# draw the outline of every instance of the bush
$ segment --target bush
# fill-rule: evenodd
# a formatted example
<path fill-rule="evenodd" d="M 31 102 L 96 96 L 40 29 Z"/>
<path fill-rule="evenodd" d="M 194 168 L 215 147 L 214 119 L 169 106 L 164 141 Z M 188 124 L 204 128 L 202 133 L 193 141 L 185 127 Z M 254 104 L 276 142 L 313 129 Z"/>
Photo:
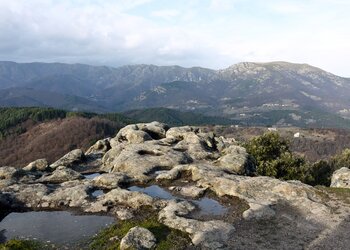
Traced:
<path fill-rule="evenodd" d="M 334 172 L 329 162 L 324 160 L 322 160 L 315 163 L 309 167 L 307 177 L 306 175 L 305 183 L 315 186 L 316 185 L 321 185 L 328 186 L 330 185 L 332 173 Z"/>
<path fill-rule="evenodd" d="M 333 157 L 332 158 L 330 162 L 331 165 L 333 170 L 334 171 L 343 167 L 345 167 L 349 168 L 350 166 L 350 149 L 344 149 L 342 153 L 337 155 Z"/>
<path fill-rule="evenodd" d="M 254 157 L 257 168 L 257 173 L 260 175 L 273 177 L 286 180 L 297 180 L 304 181 L 308 178 L 307 175 L 307 164 L 304 158 L 297 156 L 293 155 L 290 150 L 288 141 L 280 137 L 279 133 L 269 132 L 258 137 L 254 138 L 245 145 L 247 152 Z"/>
<path fill-rule="evenodd" d="M 284 152 L 280 157 L 275 160 L 270 161 L 268 165 L 269 165 L 268 170 L 271 171 L 264 175 L 273 176 L 281 179 L 288 180 L 298 180 L 302 181 L 306 178 L 305 170 L 307 167 L 306 163 L 304 159 L 305 158 L 298 157 L 293 155 L 289 152 Z"/>
<path fill-rule="evenodd" d="M 326 161 L 320 161 L 314 164 L 311 170 L 310 176 L 311 175 L 314 179 L 315 180 L 309 184 L 313 185 L 322 185 L 329 186 L 331 182 L 332 174 L 337 170 L 343 167 L 345 167 L 349 168 L 350 166 L 350 149 L 345 149 L 339 154 L 332 157 L 328 162 Z"/>
<path fill-rule="evenodd" d="M 253 156 L 256 159 L 257 163 L 269 162 L 278 158 L 283 154 L 287 152 L 290 152 L 288 142 L 280 137 L 278 133 L 268 132 L 258 137 L 254 138 L 245 145 L 247 152 Z"/>
<path fill-rule="evenodd" d="M 310 185 L 320 185 L 329 186 L 333 172 L 343 167 L 350 167 L 350 149 L 346 149 L 340 154 L 333 157 L 328 161 L 322 160 L 312 164 L 307 163 L 304 158 L 292 154 L 289 148 L 289 143 L 277 133 L 269 132 L 258 137 L 254 138 L 245 144 L 248 153 L 254 157 L 257 168 L 257 173 L 260 175 L 273 177 L 286 180 L 299 180 Z"/>

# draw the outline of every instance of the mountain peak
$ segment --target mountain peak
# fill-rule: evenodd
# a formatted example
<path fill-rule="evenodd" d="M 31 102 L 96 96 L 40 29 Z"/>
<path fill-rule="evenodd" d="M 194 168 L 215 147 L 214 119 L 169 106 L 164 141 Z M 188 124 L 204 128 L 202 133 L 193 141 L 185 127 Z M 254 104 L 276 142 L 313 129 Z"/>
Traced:
<path fill-rule="evenodd" d="M 331 74 L 319 68 L 310 65 L 305 63 L 294 63 L 282 61 L 274 61 L 272 62 L 242 62 L 232 65 L 224 70 L 219 70 L 219 72 L 235 74 L 242 74 L 247 75 L 256 74 L 269 71 L 284 73 L 295 73 L 303 75 L 304 74 L 314 73 Z"/>

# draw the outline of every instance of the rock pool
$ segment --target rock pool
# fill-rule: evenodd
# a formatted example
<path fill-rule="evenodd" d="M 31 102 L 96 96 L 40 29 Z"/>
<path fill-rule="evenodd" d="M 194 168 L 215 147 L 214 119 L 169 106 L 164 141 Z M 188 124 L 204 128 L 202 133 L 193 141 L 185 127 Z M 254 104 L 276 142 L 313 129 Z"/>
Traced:
<path fill-rule="evenodd" d="M 102 229 L 110 225 L 115 222 L 114 217 L 94 215 L 76 215 L 66 211 L 45 211 L 35 212 L 25 212 L 21 213 L 13 212 L 7 215 L 0 223 L 0 239 L 7 240 L 14 238 L 36 239 L 42 241 L 60 244 L 69 244 L 79 242 L 92 236 Z"/>
<path fill-rule="evenodd" d="M 87 179 L 94 179 L 96 177 L 102 175 L 99 173 L 91 173 L 87 174 L 83 174 L 83 176 Z"/>
<path fill-rule="evenodd" d="M 175 196 L 168 191 L 161 187 L 157 185 L 153 185 L 148 187 L 143 187 L 133 186 L 128 188 L 128 190 L 133 191 L 138 191 L 146 194 L 152 197 L 163 199 L 168 199 L 166 200 L 173 199 L 186 200 L 191 202 L 195 204 L 199 209 L 199 215 L 204 215 L 202 216 L 209 215 L 217 216 L 224 215 L 227 211 L 228 209 L 222 205 L 217 201 L 213 199 L 205 197 L 202 198 L 197 200 L 189 199 L 183 199 L 185 198 Z"/>

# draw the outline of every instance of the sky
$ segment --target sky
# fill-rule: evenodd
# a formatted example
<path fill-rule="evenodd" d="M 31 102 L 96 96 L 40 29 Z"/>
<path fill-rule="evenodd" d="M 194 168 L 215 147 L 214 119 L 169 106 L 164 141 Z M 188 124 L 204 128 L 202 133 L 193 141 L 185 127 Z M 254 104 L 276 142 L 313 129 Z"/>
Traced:
<path fill-rule="evenodd" d="M 242 61 L 262 62 L 277 61 L 286 61 L 298 63 L 307 63 L 321 68 L 338 75 L 350 77 L 350 0 L 168 0 L 9 0 L 0 0 L 0 61 L 33 62 L 33 61 L 48 62 L 83 63 L 98 65 L 119 66 L 129 64 L 179 65 L 186 67 L 198 66 L 216 69 L 221 69 Z"/>

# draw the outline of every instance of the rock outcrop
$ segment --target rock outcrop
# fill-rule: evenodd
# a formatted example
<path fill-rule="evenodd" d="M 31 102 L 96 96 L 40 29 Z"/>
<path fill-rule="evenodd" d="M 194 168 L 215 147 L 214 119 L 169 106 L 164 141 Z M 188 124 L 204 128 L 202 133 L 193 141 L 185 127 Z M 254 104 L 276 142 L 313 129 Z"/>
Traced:
<path fill-rule="evenodd" d="M 156 244 L 156 239 L 154 235 L 148 230 L 144 228 L 136 226 L 136 227 L 131 228 L 128 232 L 122 239 L 120 245 L 120 249 L 123 250 L 131 249 L 140 250 L 149 249 L 153 248 Z"/>
<path fill-rule="evenodd" d="M 196 208 L 192 204 L 186 201 L 179 202 L 171 201 L 165 208 L 160 211 L 159 216 L 159 220 L 166 225 L 172 228 L 180 230 L 189 233 L 190 236 L 194 245 L 200 245 L 208 249 L 218 249 L 226 247 L 225 243 L 230 236 L 234 229 L 234 228 L 231 224 L 220 221 L 200 221 L 184 217 Z"/>
<path fill-rule="evenodd" d="M 323 203 L 321 198 L 314 189 L 309 186 L 297 181 L 291 181 L 287 182 L 268 177 L 250 177 L 228 174 L 215 166 L 200 164 L 192 164 L 190 165 L 180 165 L 175 167 L 171 170 L 158 175 L 156 180 L 175 180 L 179 178 L 183 172 L 190 173 L 192 181 L 195 181 L 199 186 L 207 188 L 213 191 L 219 196 L 223 196 L 227 195 L 240 198 L 248 202 L 250 208 L 243 213 L 243 217 L 247 219 L 254 218 L 259 218 L 274 215 L 273 206 L 282 201 L 287 202 L 301 209 L 306 214 L 313 214 L 320 217 L 325 216 L 329 213 L 329 209 Z"/>
<path fill-rule="evenodd" d="M 242 175 L 246 174 L 250 175 L 255 173 L 256 169 L 256 168 L 252 159 L 248 154 L 246 151 L 246 149 L 240 146 L 236 145 L 231 145 L 222 150 L 223 154 L 217 161 L 220 167 L 225 170 L 229 171 L 233 173 Z"/>
<path fill-rule="evenodd" d="M 124 185 L 124 186 L 130 182 L 130 178 L 126 175 L 121 173 L 106 173 L 99 176 L 98 176 L 93 179 L 93 183 L 95 187 L 106 189 L 113 189 Z"/>
<path fill-rule="evenodd" d="M 48 167 L 49 165 L 46 159 L 40 159 L 36 160 L 32 162 L 25 167 L 24 166 L 23 170 L 30 171 L 37 171 L 35 170 L 41 171 L 45 171 Z"/>
<path fill-rule="evenodd" d="M 65 155 L 54 163 L 50 164 L 50 168 L 54 169 L 60 166 L 71 167 L 72 167 L 75 165 L 77 165 L 83 161 L 85 156 L 81 149 L 75 149 Z"/>
<path fill-rule="evenodd" d="M 102 159 L 103 165 L 102 170 L 110 172 L 123 172 L 134 178 L 143 181 L 147 181 L 152 177 L 148 176 L 155 171 L 164 169 L 168 170 L 177 165 L 190 163 L 196 161 L 209 161 L 221 168 L 230 172 L 240 174 L 253 174 L 255 171 L 255 167 L 245 149 L 237 145 L 230 144 L 228 140 L 224 141 L 223 138 L 217 138 L 211 133 L 202 133 L 200 129 L 187 126 L 169 129 L 166 125 L 156 122 L 148 124 L 140 124 L 130 125 L 120 130 L 116 137 L 111 139 L 112 149 L 107 152 Z"/>
<path fill-rule="evenodd" d="M 38 180 L 39 182 L 52 183 L 61 183 L 74 180 L 82 179 L 85 177 L 79 173 L 75 171 L 64 166 L 59 166 L 51 173 L 42 177 L 42 178 Z"/>
<path fill-rule="evenodd" d="M 165 137 L 166 130 L 168 129 L 168 126 L 164 124 L 157 122 L 154 122 L 150 123 L 141 123 L 137 124 L 129 125 L 121 129 L 118 133 L 115 138 L 112 138 L 111 143 L 112 147 L 117 144 L 122 142 L 133 143 L 142 143 L 146 141 L 155 139 L 156 140 L 160 139 Z"/>
<path fill-rule="evenodd" d="M 0 168 L 0 180 L 6 179 L 10 179 L 19 177 L 19 176 L 23 175 L 23 171 L 21 169 L 17 169 L 13 167 L 7 166 L 5 166 Z"/>
<path fill-rule="evenodd" d="M 177 151 L 168 146 L 165 146 L 151 141 L 143 143 L 125 145 L 123 149 L 117 152 L 116 153 L 113 149 L 105 154 L 108 156 L 106 156 L 103 160 L 104 165 L 103 170 L 110 172 L 120 172 L 125 173 L 129 176 L 141 181 L 145 181 L 150 179 L 149 174 L 157 170 L 164 169 L 171 169 L 174 165 L 189 163 L 190 159 L 185 153 Z"/>
<path fill-rule="evenodd" d="M 84 153 L 87 155 L 92 154 L 96 155 L 97 154 L 103 154 L 107 152 L 107 151 L 111 149 L 110 140 L 110 138 L 106 138 L 106 139 L 99 140 Z"/>
<path fill-rule="evenodd" d="M 197 198 L 198 198 L 204 195 L 204 194 L 207 189 L 208 188 L 202 188 L 194 186 L 179 186 L 181 187 L 171 186 L 173 187 L 169 187 L 169 189 L 174 191 L 179 192 L 179 194 L 186 197 Z"/>
<path fill-rule="evenodd" d="M 344 167 L 335 171 L 332 176 L 331 181 L 331 187 L 344 188 L 350 188 L 350 169 L 345 167 Z"/>
<path fill-rule="evenodd" d="M 116 137 L 99 141 L 84 154 L 81 150 L 74 150 L 48 167 L 44 160 L 38 160 L 28 165 L 24 170 L 8 167 L 0 167 L 0 206 L 12 209 L 56 209 L 75 208 L 87 213 L 108 213 L 124 221 L 135 216 L 148 216 L 141 212 L 143 208 L 156 214 L 159 222 L 170 228 L 179 230 L 187 234 L 194 245 L 201 249 L 218 249 L 271 248 L 275 236 L 285 239 L 294 238 L 279 247 L 284 248 L 316 248 L 322 245 L 322 238 L 340 225 L 349 226 L 348 217 L 350 206 L 332 198 L 328 193 L 297 181 L 284 181 L 268 177 L 259 176 L 255 177 L 255 167 L 245 149 L 241 147 L 233 140 L 202 132 L 200 128 L 188 127 L 168 128 L 165 124 L 154 122 L 131 125 L 120 130 Z M 156 240 L 147 232 L 141 228 L 134 228 L 123 238 L 121 247 L 152 248 Z M 349 169 L 345 168 L 335 171 L 332 181 L 332 186 L 341 187 L 349 187 Z M 209 209 L 208 213 L 202 213 L 199 203 L 204 198 L 213 200 L 215 205 L 225 206 L 225 212 L 216 215 Z M 96 162 L 96 175 L 84 177 L 85 166 L 92 157 Z M 145 191 L 148 186 L 157 185 L 163 187 L 165 194 Z M 272 242 L 268 244 L 261 243 L 261 239 Z M 132 186 L 136 186 L 138 191 L 132 191 Z M 253 242 L 252 237 L 261 237 Z M 337 245 L 327 243 L 329 247 Z"/>

